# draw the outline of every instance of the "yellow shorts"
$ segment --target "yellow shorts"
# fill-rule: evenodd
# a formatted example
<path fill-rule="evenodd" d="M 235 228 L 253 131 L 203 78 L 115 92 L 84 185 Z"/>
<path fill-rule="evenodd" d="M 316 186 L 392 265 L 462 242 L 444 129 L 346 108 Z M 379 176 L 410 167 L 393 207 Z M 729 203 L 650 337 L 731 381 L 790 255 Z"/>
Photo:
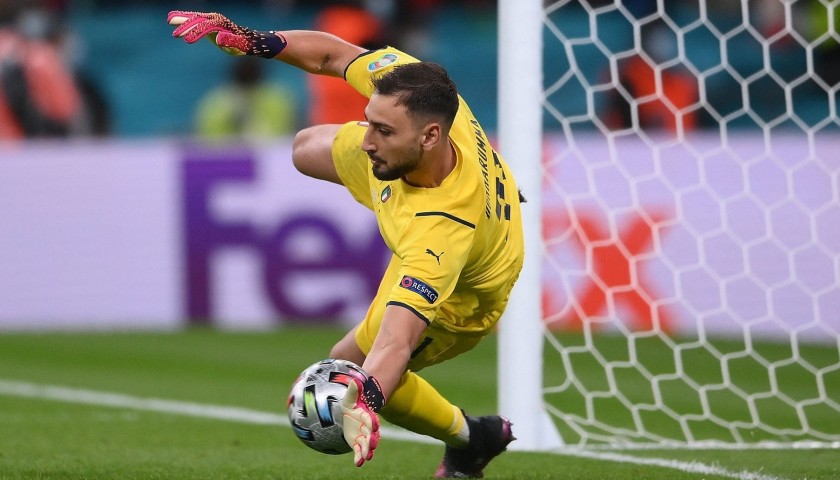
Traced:
<path fill-rule="evenodd" d="M 408 370 L 416 371 L 455 357 L 474 348 L 491 330 L 463 332 L 456 332 L 442 327 L 436 322 L 432 322 L 415 348 L 408 364 Z M 356 330 L 355 339 L 357 344 L 365 355 L 369 353 L 380 327 L 390 291 L 397 282 L 400 263 L 396 256 L 392 256 L 377 292 L 369 308 L 365 317 Z"/>

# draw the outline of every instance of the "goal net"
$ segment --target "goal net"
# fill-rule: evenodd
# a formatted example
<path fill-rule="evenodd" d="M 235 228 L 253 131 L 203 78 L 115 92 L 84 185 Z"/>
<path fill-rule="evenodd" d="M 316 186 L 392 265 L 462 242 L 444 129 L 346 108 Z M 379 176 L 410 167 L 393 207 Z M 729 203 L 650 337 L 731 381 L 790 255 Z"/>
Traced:
<path fill-rule="evenodd" d="M 500 86 L 499 143 L 530 201 L 523 207 L 529 258 L 500 333 L 500 409 L 515 420 L 523 448 L 550 448 L 561 444 L 591 447 L 714 447 L 840 446 L 840 34 L 840 0 L 643 1 L 571 0 L 563 1 L 500 1 Z"/>

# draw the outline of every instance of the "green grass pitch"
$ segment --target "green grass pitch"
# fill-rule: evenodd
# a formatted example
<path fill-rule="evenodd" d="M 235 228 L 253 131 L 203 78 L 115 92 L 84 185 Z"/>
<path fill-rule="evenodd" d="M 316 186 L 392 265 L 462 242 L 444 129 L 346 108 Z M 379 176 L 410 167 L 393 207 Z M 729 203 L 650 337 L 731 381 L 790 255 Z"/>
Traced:
<path fill-rule="evenodd" d="M 286 426 L 230 421 L 178 414 L 20 396 L 0 392 L 0 479 L 395 479 L 432 478 L 442 454 L 441 445 L 384 438 L 374 460 L 361 468 L 354 467 L 349 456 L 325 456 L 310 450 L 301 444 Z M 333 328 L 284 328 L 269 332 L 243 334 L 200 329 L 176 333 L 22 333 L 0 335 L 0 381 L 65 387 L 146 399 L 152 398 L 241 408 L 285 416 L 285 401 L 289 385 L 303 368 L 325 357 L 330 347 L 344 332 Z M 738 479 L 751 480 L 798 479 L 824 480 L 840 478 L 840 449 L 783 451 L 680 450 L 607 452 L 603 451 L 541 453 L 510 451 L 492 462 L 485 472 L 488 479 Z M 495 338 L 491 337 L 471 353 L 422 373 L 454 402 L 476 415 L 494 413 L 496 402 L 496 363 Z"/>

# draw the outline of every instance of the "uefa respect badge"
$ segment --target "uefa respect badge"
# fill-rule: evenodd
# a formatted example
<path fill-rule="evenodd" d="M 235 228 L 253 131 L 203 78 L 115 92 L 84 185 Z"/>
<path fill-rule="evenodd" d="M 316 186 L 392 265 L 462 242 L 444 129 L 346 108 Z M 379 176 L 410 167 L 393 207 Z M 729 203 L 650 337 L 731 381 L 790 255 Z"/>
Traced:
<path fill-rule="evenodd" d="M 421 280 L 407 275 L 404 275 L 400 282 L 400 287 L 404 288 L 418 294 L 425 299 L 428 303 L 432 304 L 438 299 L 438 292 Z"/>

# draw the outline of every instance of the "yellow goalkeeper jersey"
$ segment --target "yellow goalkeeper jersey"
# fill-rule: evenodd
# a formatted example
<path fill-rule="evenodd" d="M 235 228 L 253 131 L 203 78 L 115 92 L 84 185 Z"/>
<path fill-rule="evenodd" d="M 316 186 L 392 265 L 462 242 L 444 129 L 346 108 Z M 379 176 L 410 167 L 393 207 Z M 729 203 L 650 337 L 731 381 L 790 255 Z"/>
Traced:
<path fill-rule="evenodd" d="M 354 198 L 375 213 L 382 237 L 398 261 L 399 270 L 386 301 L 410 309 L 429 324 L 434 323 L 451 331 L 485 333 L 494 326 L 506 306 L 510 291 L 521 269 L 524 253 L 524 246 L 517 185 L 506 163 L 491 146 L 484 132 L 463 99 L 459 97 L 459 108 L 449 135 L 457 160 L 455 168 L 437 188 L 420 188 L 412 186 L 402 180 L 382 181 L 373 176 L 370 160 L 360 146 L 367 126 L 354 121 L 342 126 L 334 141 L 332 155 L 339 176 Z M 387 73 L 397 65 L 419 61 L 395 48 L 366 52 L 351 63 L 344 74 L 347 82 L 364 95 L 370 97 L 373 91 L 371 78 Z"/>

